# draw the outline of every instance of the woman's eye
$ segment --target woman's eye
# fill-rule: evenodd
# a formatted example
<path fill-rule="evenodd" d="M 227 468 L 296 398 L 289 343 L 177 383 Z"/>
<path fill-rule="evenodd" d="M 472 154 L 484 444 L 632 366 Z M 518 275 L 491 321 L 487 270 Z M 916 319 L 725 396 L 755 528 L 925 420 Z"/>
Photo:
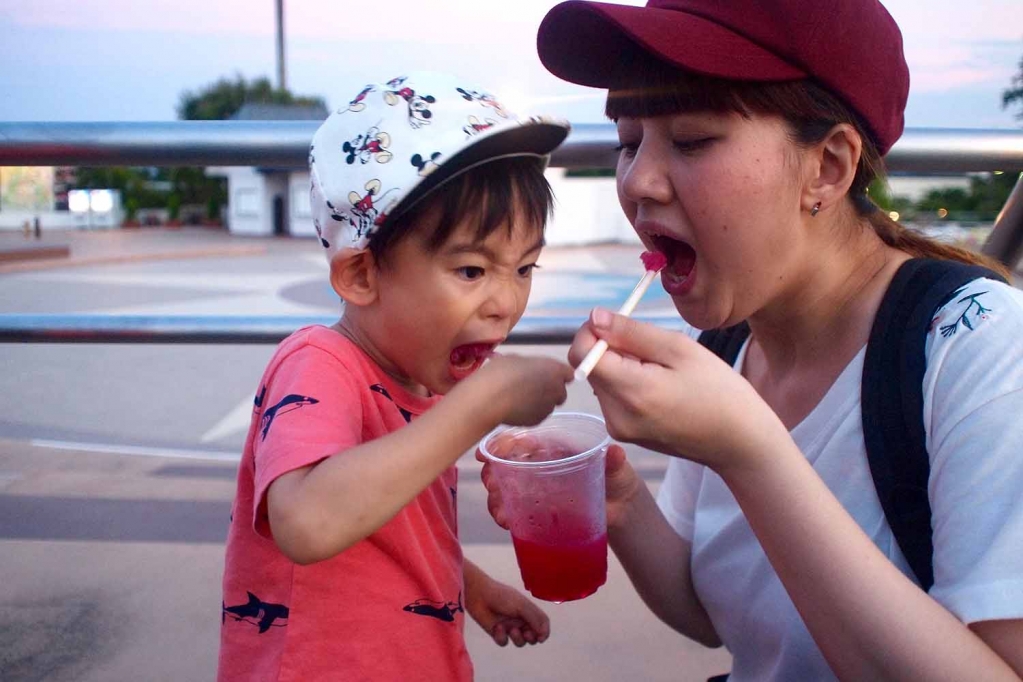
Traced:
<path fill-rule="evenodd" d="M 638 145 L 631 143 L 622 142 L 613 149 L 621 156 L 631 157 L 635 155 Z"/>
<path fill-rule="evenodd" d="M 673 145 L 677 151 L 684 153 L 692 153 L 700 150 L 706 147 L 712 142 L 712 138 L 700 138 L 696 139 L 691 139 L 677 140 L 673 141 Z"/>
<path fill-rule="evenodd" d="M 518 274 L 523 277 L 528 277 L 532 275 L 532 271 L 540 267 L 537 263 L 533 263 L 520 267 L 518 270 Z"/>
<path fill-rule="evenodd" d="M 485 271 L 482 267 L 474 266 L 466 266 L 458 268 L 457 272 L 464 278 L 468 280 L 474 280 L 483 276 Z"/>

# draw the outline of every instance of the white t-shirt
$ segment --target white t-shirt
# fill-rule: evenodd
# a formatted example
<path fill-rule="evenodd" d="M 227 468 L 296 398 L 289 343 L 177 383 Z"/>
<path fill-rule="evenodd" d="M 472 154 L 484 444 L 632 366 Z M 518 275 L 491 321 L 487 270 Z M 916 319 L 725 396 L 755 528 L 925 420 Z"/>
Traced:
<path fill-rule="evenodd" d="M 928 489 L 932 512 L 935 582 L 930 594 L 965 623 L 995 619 L 1023 618 L 1023 424 L 1023 292 L 999 282 L 984 279 L 971 282 L 936 313 L 926 344 L 927 364 L 923 385 L 926 446 L 932 463 Z M 693 543 L 691 566 L 695 588 L 720 637 L 733 656 L 732 682 L 778 680 L 835 680 L 731 494 L 719 476 L 703 466 L 681 459 L 671 460 L 657 502 L 676 533 Z M 860 408 L 860 391 L 865 349 L 861 349 L 812 412 L 791 431 L 791 436 L 826 484 L 870 538 L 906 575 L 914 576 L 894 539 L 877 497 L 866 458 Z M 747 349 L 744 345 L 735 363 L 740 369 Z"/>

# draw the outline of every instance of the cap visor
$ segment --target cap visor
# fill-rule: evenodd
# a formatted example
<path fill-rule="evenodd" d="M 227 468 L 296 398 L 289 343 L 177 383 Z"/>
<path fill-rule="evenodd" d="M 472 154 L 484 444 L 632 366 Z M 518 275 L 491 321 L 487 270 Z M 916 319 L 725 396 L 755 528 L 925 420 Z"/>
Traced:
<path fill-rule="evenodd" d="M 593 87 L 613 88 L 623 73 L 627 76 L 629 63 L 643 52 L 679 67 L 704 75 L 733 79 L 771 81 L 805 78 L 805 72 L 720 24 L 683 11 L 644 7 L 625 6 L 579 0 L 570 0 L 556 6 L 548 12 L 538 31 L 538 52 L 542 63 L 553 74 L 570 82 Z"/>
<path fill-rule="evenodd" d="M 448 181 L 475 167 L 497 159 L 520 156 L 546 157 L 566 139 L 570 129 L 569 123 L 550 119 L 537 118 L 524 122 L 515 123 L 481 135 L 471 144 L 443 161 L 428 176 L 406 195 L 390 214 L 390 219 L 402 215 L 436 189 Z"/>

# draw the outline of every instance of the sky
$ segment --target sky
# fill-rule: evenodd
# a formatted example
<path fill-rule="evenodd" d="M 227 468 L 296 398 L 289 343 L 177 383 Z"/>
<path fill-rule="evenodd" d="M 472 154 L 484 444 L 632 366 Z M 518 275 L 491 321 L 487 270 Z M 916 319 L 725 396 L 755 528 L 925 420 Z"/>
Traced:
<path fill-rule="evenodd" d="M 198 90 L 222 77 L 276 77 L 275 0 L 0 0 L 0 121 L 173 121 L 182 92 Z M 295 94 L 321 96 L 334 108 L 350 100 L 366 82 L 379 82 L 413 69 L 449 71 L 497 94 L 513 111 L 558 114 L 576 123 L 602 121 L 603 92 L 565 83 L 546 72 L 536 57 L 534 32 L 554 0 L 512 0 L 492 4 L 479 0 L 284 0 L 287 85 Z M 912 86 L 906 115 L 908 127 L 1019 128 L 1018 108 L 1003 110 L 1000 99 L 1023 59 L 1023 0 L 886 0 L 884 4 L 902 28 Z M 618 0 L 622 4 L 643 4 L 642 0 Z"/>

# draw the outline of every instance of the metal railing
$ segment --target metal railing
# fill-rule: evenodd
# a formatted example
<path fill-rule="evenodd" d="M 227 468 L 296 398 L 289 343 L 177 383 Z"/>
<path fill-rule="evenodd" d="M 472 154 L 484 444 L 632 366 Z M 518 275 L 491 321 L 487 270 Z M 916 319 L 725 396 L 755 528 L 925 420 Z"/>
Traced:
<path fill-rule="evenodd" d="M 172 122 L 0 122 L 0 165 L 252 166 L 294 169 L 307 167 L 309 145 L 319 121 L 176 121 Z M 886 157 L 890 171 L 917 173 L 962 173 L 978 171 L 1023 171 L 1023 130 L 943 129 L 911 129 L 907 130 Z M 613 124 L 575 124 L 567 140 L 552 156 L 552 166 L 568 168 L 613 168 L 616 157 L 617 136 Z"/>
<path fill-rule="evenodd" d="M 312 121 L 180 121 L 176 122 L 0 122 L 0 166 L 58 165 L 195 166 L 250 166 L 285 169 L 306 168 L 309 143 L 320 122 Z M 258 317 L 238 316 L 199 317 L 191 316 L 24 315 L 0 314 L 0 342 L 145 343 L 275 343 L 302 324 L 335 321 L 297 316 Z M 1023 172 L 1023 130 L 908 129 L 886 157 L 889 172 L 922 174 L 992 171 Z M 608 168 L 615 166 L 617 135 L 611 124 L 576 124 L 565 143 L 552 156 L 551 166 L 573 169 Z M 1023 174 L 994 224 L 982 251 L 1013 267 L 1023 258 Z M 562 317 L 523 317 L 508 342 L 524 344 L 568 342 L 582 320 Z M 658 325 L 676 326 L 679 322 L 658 318 Z"/>

